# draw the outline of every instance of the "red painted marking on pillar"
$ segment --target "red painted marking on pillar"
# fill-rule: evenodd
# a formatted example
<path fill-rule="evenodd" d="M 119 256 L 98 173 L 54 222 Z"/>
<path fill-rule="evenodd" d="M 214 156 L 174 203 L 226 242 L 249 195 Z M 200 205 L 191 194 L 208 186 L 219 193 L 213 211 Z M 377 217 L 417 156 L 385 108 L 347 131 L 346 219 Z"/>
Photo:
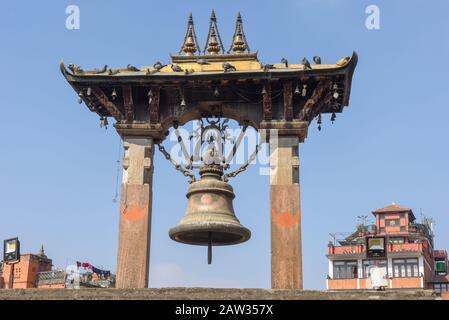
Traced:
<path fill-rule="evenodd" d="M 129 206 L 126 208 L 121 210 L 122 215 L 125 220 L 130 221 L 134 221 L 138 220 L 142 218 L 146 215 L 148 211 L 148 207 L 140 208 L 141 207 Z"/>
<path fill-rule="evenodd" d="M 284 227 L 290 227 L 294 226 L 299 223 L 300 218 L 299 211 L 293 214 L 292 214 L 288 211 L 283 212 L 279 213 L 276 213 L 274 209 L 271 212 L 271 216 L 272 216 L 276 225 Z"/>

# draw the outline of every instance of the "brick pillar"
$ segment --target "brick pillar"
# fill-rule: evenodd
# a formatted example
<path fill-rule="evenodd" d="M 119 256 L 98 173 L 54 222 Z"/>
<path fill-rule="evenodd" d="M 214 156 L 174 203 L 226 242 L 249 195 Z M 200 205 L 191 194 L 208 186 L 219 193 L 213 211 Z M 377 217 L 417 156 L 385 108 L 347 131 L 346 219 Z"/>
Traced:
<path fill-rule="evenodd" d="M 124 137 L 124 146 L 123 177 L 121 191 L 120 212 L 119 235 L 116 284 L 116 288 L 144 288 L 148 287 L 150 241 L 152 200 L 152 187 L 154 143 L 152 138 Z"/>
<path fill-rule="evenodd" d="M 272 275 L 272 289 L 303 289 L 302 272 L 301 216 L 300 203 L 299 172 L 299 158 L 298 149 L 300 140 L 297 135 L 279 135 L 278 139 L 270 142 L 270 198 L 271 232 L 271 253 Z"/>

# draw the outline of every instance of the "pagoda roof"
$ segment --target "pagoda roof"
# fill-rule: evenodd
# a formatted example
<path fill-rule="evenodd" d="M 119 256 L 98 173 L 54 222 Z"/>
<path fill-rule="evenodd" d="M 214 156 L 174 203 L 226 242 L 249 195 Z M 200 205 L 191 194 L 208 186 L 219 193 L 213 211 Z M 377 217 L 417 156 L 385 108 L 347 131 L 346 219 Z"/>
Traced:
<path fill-rule="evenodd" d="M 351 57 L 347 56 L 332 64 L 311 64 L 307 66 L 301 63 L 291 64 L 278 63 L 265 65 L 258 60 L 257 53 L 237 53 L 227 54 L 171 56 L 172 62 L 165 65 L 158 63 L 151 66 L 134 67 L 129 65 L 124 68 L 112 69 L 105 66 L 101 69 L 85 70 L 74 64 L 68 65 L 68 71 L 63 60 L 60 64 L 60 68 L 63 75 L 71 84 L 96 83 L 132 83 L 147 84 L 179 81 L 257 79 L 304 78 L 312 77 L 346 75 L 344 104 L 348 105 L 353 72 L 359 58 L 354 51 Z M 229 71 L 224 68 L 225 63 L 232 65 L 235 69 Z"/>
<path fill-rule="evenodd" d="M 413 221 L 415 217 L 414 216 L 412 209 L 409 208 L 401 205 L 399 205 L 394 202 L 391 203 L 391 204 L 382 208 L 379 208 L 373 211 L 373 214 L 386 213 L 392 213 L 399 212 L 397 213 L 407 212 L 412 215 L 412 219 Z"/>
<path fill-rule="evenodd" d="M 352 77 L 358 61 L 357 53 L 353 52 L 352 56 L 346 56 L 333 63 L 322 63 L 321 58 L 316 55 L 310 62 L 305 58 L 289 63 L 285 58 L 279 59 L 277 63 L 265 64 L 258 59 L 258 52 L 251 52 L 244 30 L 242 18 L 239 12 L 236 20 L 235 29 L 229 49 L 225 50 L 218 27 L 217 18 L 212 10 L 205 47 L 202 51 L 197 38 L 192 14 L 189 15 L 185 36 L 179 52 L 175 55 L 170 55 L 170 61 L 160 61 L 139 67 L 130 64 L 121 68 L 112 68 L 107 65 L 97 69 L 84 69 L 77 65 L 60 63 L 60 71 L 78 95 L 80 103 L 85 102 L 90 111 L 97 113 L 104 122 L 109 116 L 132 126 L 138 131 L 137 127 L 148 123 L 147 108 L 151 109 L 151 126 L 157 123 L 167 125 L 175 118 L 180 120 L 177 108 L 164 113 L 159 107 L 164 104 L 166 110 L 173 105 L 186 106 L 184 97 L 196 104 L 196 108 L 182 112 L 183 121 L 200 116 L 214 108 L 229 108 L 226 112 L 231 118 L 238 114 L 256 126 L 264 120 L 275 121 L 285 119 L 308 123 L 319 114 L 332 113 L 331 121 L 335 120 L 336 114 L 343 112 L 343 108 L 349 105 Z M 244 117 L 237 105 L 242 103 L 260 106 L 251 112 L 252 120 L 247 113 Z M 272 107 L 273 103 L 276 114 L 273 116 Z"/>
<path fill-rule="evenodd" d="M 283 63 L 277 63 L 270 65 L 270 69 L 264 71 L 264 65 L 257 58 L 257 53 L 239 54 L 222 54 L 202 56 L 171 56 L 173 62 L 163 66 L 159 71 L 153 66 L 144 66 L 136 68 L 129 66 L 124 68 L 110 69 L 106 66 L 100 70 L 96 69 L 90 70 L 83 70 L 74 65 L 69 65 L 70 72 L 65 68 L 64 61 L 61 61 L 61 71 L 72 81 L 89 78 L 104 78 L 106 79 L 128 77 L 140 77 L 144 76 L 149 79 L 153 79 L 177 76 L 177 77 L 190 78 L 200 75 L 212 74 L 223 75 L 223 73 L 233 74 L 252 73 L 255 75 L 285 74 L 296 75 L 309 75 L 329 72 L 334 73 L 338 71 L 346 70 L 357 62 L 357 55 L 354 51 L 352 57 L 347 56 L 332 64 L 311 64 L 309 69 L 300 63 L 294 64 L 289 64 L 287 68 Z M 232 64 L 237 70 L 226 72 L 224 70 L 222 65 L 226 62 Z M 177 72 L 170 68 L 174 65 L 178 66 L 183 70 Z"/>

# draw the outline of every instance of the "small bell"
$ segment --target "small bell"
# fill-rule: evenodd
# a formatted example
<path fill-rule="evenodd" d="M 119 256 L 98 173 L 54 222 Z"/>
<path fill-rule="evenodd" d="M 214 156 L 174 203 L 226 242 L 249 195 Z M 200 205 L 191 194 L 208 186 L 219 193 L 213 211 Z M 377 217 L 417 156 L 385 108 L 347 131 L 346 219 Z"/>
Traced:
<path fill-rule="evenodd" d="M 151 89 L 150 89 L 147 95 L 148 97 L 148 103 L 150 104 L 152 103 L 153 93 Z"/>
<path fill-rule="evenodd" d="M 113 91 L 111 95 L 111 97 L 113 101 L 116 100 L 117 96 L 116 90 L 114 88 Z"/>
<path fill-rule="evenodd" d="M 261 93 L 262 94 L 264 95 L 267 94 L 267 91 L 264 85 Z"/>
<path fill-rule="evenodd" d="M 81 104 L 82 104 L 83 100 L 82 97 L 83 99 L 84 95 L 82 91 L 83 90 L 81 90 L 78 95 L 79 96 L 78 103 Z"/>
<path fill-rule="evenodd" d="M 89 87 L 87 90 L 87 96 L 90 96 L 92 92 L 92 89 Z"/>
<path fill-rule="evenodd" d="M 299 95 L 301 93 L 299 89 L 299 87 L 297 84 L 294 92 L 295 95 Z"/>
<path fill-rule="evenodd" d="M 218 89 L 218 87 L 215 87 L 214 93 L 215 97 L 217 97 L 221 94 L 220 93 Z"/>
<path fill-rule="evenodd" d="M 321 131 L 322 118 L 321 113 L 318 115 L 317 122 L 318 126 L 318 130 Z"/>
<path fill-rule="evenodd" d="M 100 119 L 100 128 L 101 128 L 105 127 L 103 128 L 107 129 L 107 127 L 109 124 L 107 118 L 108 117 L 103 117 L 103 115 Z"/>
<path fill-rule="evenodd" d="M 304 84 L 302 90 L 302 95 L 304 98 L 307 94 L 307 84 Z"/>
<path fill-rule="evenodd" d="M 184 98 L 182 98 L 182 100 L 180 104 L 180 105 L 182 108 L 186 107 L 186 103 Z"/>
<path fill-rule="evenodd" d="M 337 113 L 333 112 L 331 118 L 332 125 L 335 121 L 336 119 L 336 114 Z"/>

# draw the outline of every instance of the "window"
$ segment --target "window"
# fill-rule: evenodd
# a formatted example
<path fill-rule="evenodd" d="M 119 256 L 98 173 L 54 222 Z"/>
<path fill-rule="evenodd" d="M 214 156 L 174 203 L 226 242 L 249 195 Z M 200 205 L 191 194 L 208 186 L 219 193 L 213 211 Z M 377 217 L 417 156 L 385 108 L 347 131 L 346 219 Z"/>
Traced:
<path fill-rule="evenodd" d="M 385 227 L 380 227 L 379 230 L 380 233 L 385 233 Z"/>
<path fill-rule="evenodd" d="M 441 261 L 436 261 L 436 270 L 437 274 L 446 274 L 446 264 L 444 260 L 443 261 L 439 260 Z"/>
<path fill-rule="evenodd" d="M 400 219 L 386 219 L 385 222 L 385 226 L 388 227 L 398 227 L 400 224 Z"/>
<path fill-rule="evenodd" d="M 389 242 L 395 244 L 403 244 L 404 242 L 404 238 L 399 238 L 395 237 L 397 238 L 392 237 Z"/>
<path fill-rule="evenodd" d="M 353 279 L 358 277 L 358 274 L 357 261 L 334 261 L 333 266 L 333 275 L 334 279 Z"/>
<path fill-rule="evenodd" d="M 403 277 L 418 277 L 419 275 L 419 268 L 418 261 L 417 257 L 412 259 L 393 259 L 393 276 L 398 278 Z"/>
<path fill-rule="evenodd" d="M 401 226 L 400 229 L 401 232 L 405 232 L 406 231 L 406 227 L 405 226 Z"/>
<path fill-rule="evenodd" d="M 373 266 L 383 267 L 387 267 L 387 260 L 363 260 L 363 277 L 366 278 L 370 277 L 370 267 Z"/>

